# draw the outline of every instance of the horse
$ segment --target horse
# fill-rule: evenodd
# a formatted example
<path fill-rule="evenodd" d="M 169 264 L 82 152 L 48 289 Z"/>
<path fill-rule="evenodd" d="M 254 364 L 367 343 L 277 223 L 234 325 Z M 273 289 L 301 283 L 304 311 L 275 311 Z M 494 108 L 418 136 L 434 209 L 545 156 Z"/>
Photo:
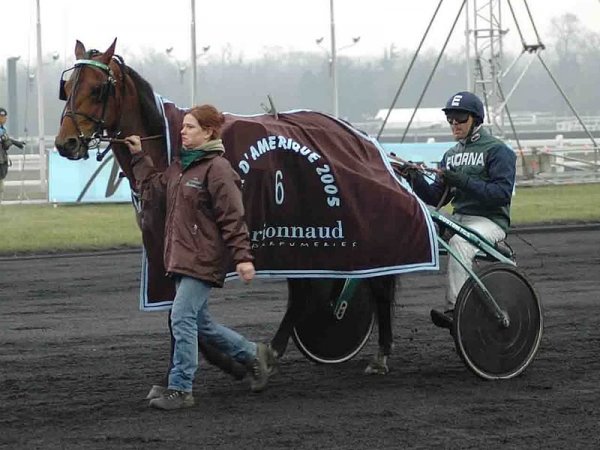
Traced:
<path fill-rule="evenodd" d="M 161 231 L 164 226 L 165 204 L 157 205 L 150 215 L 144 213 L 142 207 L 144 200 L 139 198 L 131 164 L 131 155 L 121 138 L 134 134 L 148 138 L 144 143 L 144 152 L 150 156 L 158 170 L 165 170 L 172 159 L 178 156 L 180 142 L 179 130 L 180 124 L 166 128 L 164 118 L 152 86 L 133 69 L 125 64 L 123 58 L 115 54 L 116 40 L 105 51 L 87 50 L 81 41 L 76 41 L 75 50 L 76 64 L 61 75 L 60 98 L 66 101 L 54 144 L 61 156 L 73 160 L 88 158 L 90 149 L 97 148 L 100 141 L 109 141 L 115 159 L 131 187 L 138 225 L 142 230 L 144 247 L 149 259 L 156 261 L 155 265 L 149 268 L 148 279 L 153 280 L 160 279 L 166 282 L 155 288 L 155 295 L 174 298 L 173 286 L 165 279 L 162 258 L 163 247 Z M 378 340 L 379 350 L 367 368 L 366 373 L 388 373 L 387 358 L 392 347 L 392 321 L 396 275 L 384 275 L 366 278 L 367 293 L 372 299 L 376 307 L 379 336 Z M 322 301 L 328 301 L 333 287 L 340 280 L 288 278 L 288 308 L 271 343 L 280 358 L 284 353 L 294 325 L 303 313 L 303 299 L 316 296 Z M 200 350 L 208 361 L 237 378 L 244 378 L 245 366 L 227 359 L 200 341 Z M 183 114 L 186 110 L 176 107 L 179 115 Z M 170 147 L 169 138 L 176 143 Z M 170 156 L 165 148 L 172 148 Z"/>

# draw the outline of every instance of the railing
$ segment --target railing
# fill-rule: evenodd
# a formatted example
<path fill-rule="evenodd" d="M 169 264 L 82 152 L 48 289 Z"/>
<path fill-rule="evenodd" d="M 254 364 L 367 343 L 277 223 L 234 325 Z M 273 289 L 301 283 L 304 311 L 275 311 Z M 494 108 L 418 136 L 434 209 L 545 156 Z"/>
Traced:
<path fill-rule="evenodd" d="M 14 154 L 10 152 L 9 156 L 11 163 L 7 176 L 4 181 L 4 194 L 2 204 L 21 203 L 34 203 L 47 202 L 47 196 L 41 184 L 40 169 L 40 158 L 39 154 Z"/>
<path fill-rule="evenodd" d="M 552 140 L 538 140 L 520 141 L 524 151 L 518 153 L 517 174 L 519 186 L 553 184 L 569 184 L 596 183 L 600 182 L 600 161 L 599 149 L 592 146 L 588 140 L 582 139 L 565 140 L 554 139 Z M 40 177 L 41 163 L 39 154 L 21 153 L 14 153 L 10 151 L 10 157 L 12 164 L 4 181 L 4 204 L 19 204 L 48 202 L 48 194 L 46 190 L 46 186 L 42 186 Z"/>
<path fill-rule="evenodd" d="M 600 182 L 599 149 L 589 145 L 582 145 L 578 143 L 562 142 L 558 143 L 554 141 L 543 145 L 526 142 L 522 142 L 523 152 L 518 161 L 517 173 L 520 185 L 559 184 L 575 184 Z"/>

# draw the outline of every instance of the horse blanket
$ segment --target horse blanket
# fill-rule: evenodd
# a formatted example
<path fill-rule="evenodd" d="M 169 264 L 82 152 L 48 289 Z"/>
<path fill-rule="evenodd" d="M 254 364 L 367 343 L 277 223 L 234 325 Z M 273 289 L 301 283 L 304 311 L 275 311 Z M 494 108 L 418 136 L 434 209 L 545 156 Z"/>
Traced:
<path fill-rule="evenodd" d="M 348 277 L 361 278 L 438 269 L 438 251 L 434 228 L 425 206 L 402 180 L 396 176 L 378 142 L 349 124 L 326 114 L 305 110 L 249 116 L 226 114 L 222 137 L 226 150 L 225 156 L 242 179 L 242 192 L 257 276 L 289 278 L 299 277 L 324 278 Z M 166 309 L 170 306 L 174 293 L 172 281 L 163 274 L 162 251 L 163 217 L 155 217 L 151 230 L 143 230 L 145 251 L 142 270 L 141 305 L 142 310 Z M 164 100 L 161 106 L 165 113 L 170 141 L 168 148 L 170 159 L 178 156 L 180 145 L 179 129 L 185 111 Z M 226 279 L 237 277 L 232 265 Z"/>

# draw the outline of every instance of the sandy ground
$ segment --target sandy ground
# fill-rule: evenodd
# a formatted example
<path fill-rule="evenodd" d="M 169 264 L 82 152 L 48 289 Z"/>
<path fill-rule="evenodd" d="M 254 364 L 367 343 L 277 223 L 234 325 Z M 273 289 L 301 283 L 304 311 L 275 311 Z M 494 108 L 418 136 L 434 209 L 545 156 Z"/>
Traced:
<path fill-rule="evenodd" d="M 121 254 L 0 261 L 0 448 L 149 449 L 176 448 L 524 448 L 599 448 L 600 358 L 600 305 L 600 230 L 522 235 L 535 249 L 513 236 L 509 239 L 517 251 L 519 264 L 535 285 L 545 308 L 545 334 L 536 359 L 522 375 L 509 381 L 485 382 L 468 371 L 459 358 L 448 333 L 430 324 L 427 311 L 443 298 L 444 272 L 406 275 L 397 299 L 394 329 L 396 346 L 388 376 L 365 376 L 362 372 L 376 346 L 375 335 L 353 360 L 339 365 L 317 365 L 306 360 L 291 343 L 277 375 L 263 394 L 250 393 L 246 382 L 233 380 L 213 367 L 202 364 L 195 383 L 196 407 L 182 411 L 166 412 L 150 409 L 144 397 L 151 384 L 161 378 L 169 349 L 165 313 L 141 313 L 137 307 L 140 254 Z M 253 339 L 269 341 L 284 313 L 287 293 L 284 281 L 258 281 L 247 287 L 234 282 L 214 292 L 210 307 L 216 318 Z"/>

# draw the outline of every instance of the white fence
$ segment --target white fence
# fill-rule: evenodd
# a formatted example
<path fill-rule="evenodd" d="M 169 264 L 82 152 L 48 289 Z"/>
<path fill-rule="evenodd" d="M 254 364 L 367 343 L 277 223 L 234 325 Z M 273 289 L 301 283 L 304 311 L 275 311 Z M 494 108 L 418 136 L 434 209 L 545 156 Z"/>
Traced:
<path fill-rule="evenodd" d="M 39 154 L 14 154 L 11 150 L 9 157 L 11 162 L 6 179 L 4 181 L 4 189 L 3 204 L 20 203 L 34 203 L 47 202 L 46 186 L 42 186 L 41 179 L 41 162 Z"/>
<path fill-rule="evenodd" d="M 522 151 L 518 155 L 517 177 L 519 186 L 531 185 L 596 183 L 600 182 L 600 154 L 599 149 L 592 146 L 589 140 L 582 139 L 563 140 L 559 138 L 552 140 L 539 140 L 521 141 Z M 41 179 L 42 166 L 39 154 L 24 153 L 20 154 L 10 151 L 10 157 L 12 165 L 4 182 L 5 189 L 3 203 L 8 204 L 48 202 L 48 189 L 46 185 L 42 186 Z M 514 141 L 512 145 L 516 147 Z"/>
<path fill-rule="evenodd" d="M 522 154 L 518 160 L 518 174 L 520 185 L 561 184 L 575 184 L 600 182 L 600 149 L 593 146 L 589 139 L 579 139 L 563 140 L 560 135 L 555 140 L 538 140 L 522 141 Z"/>

